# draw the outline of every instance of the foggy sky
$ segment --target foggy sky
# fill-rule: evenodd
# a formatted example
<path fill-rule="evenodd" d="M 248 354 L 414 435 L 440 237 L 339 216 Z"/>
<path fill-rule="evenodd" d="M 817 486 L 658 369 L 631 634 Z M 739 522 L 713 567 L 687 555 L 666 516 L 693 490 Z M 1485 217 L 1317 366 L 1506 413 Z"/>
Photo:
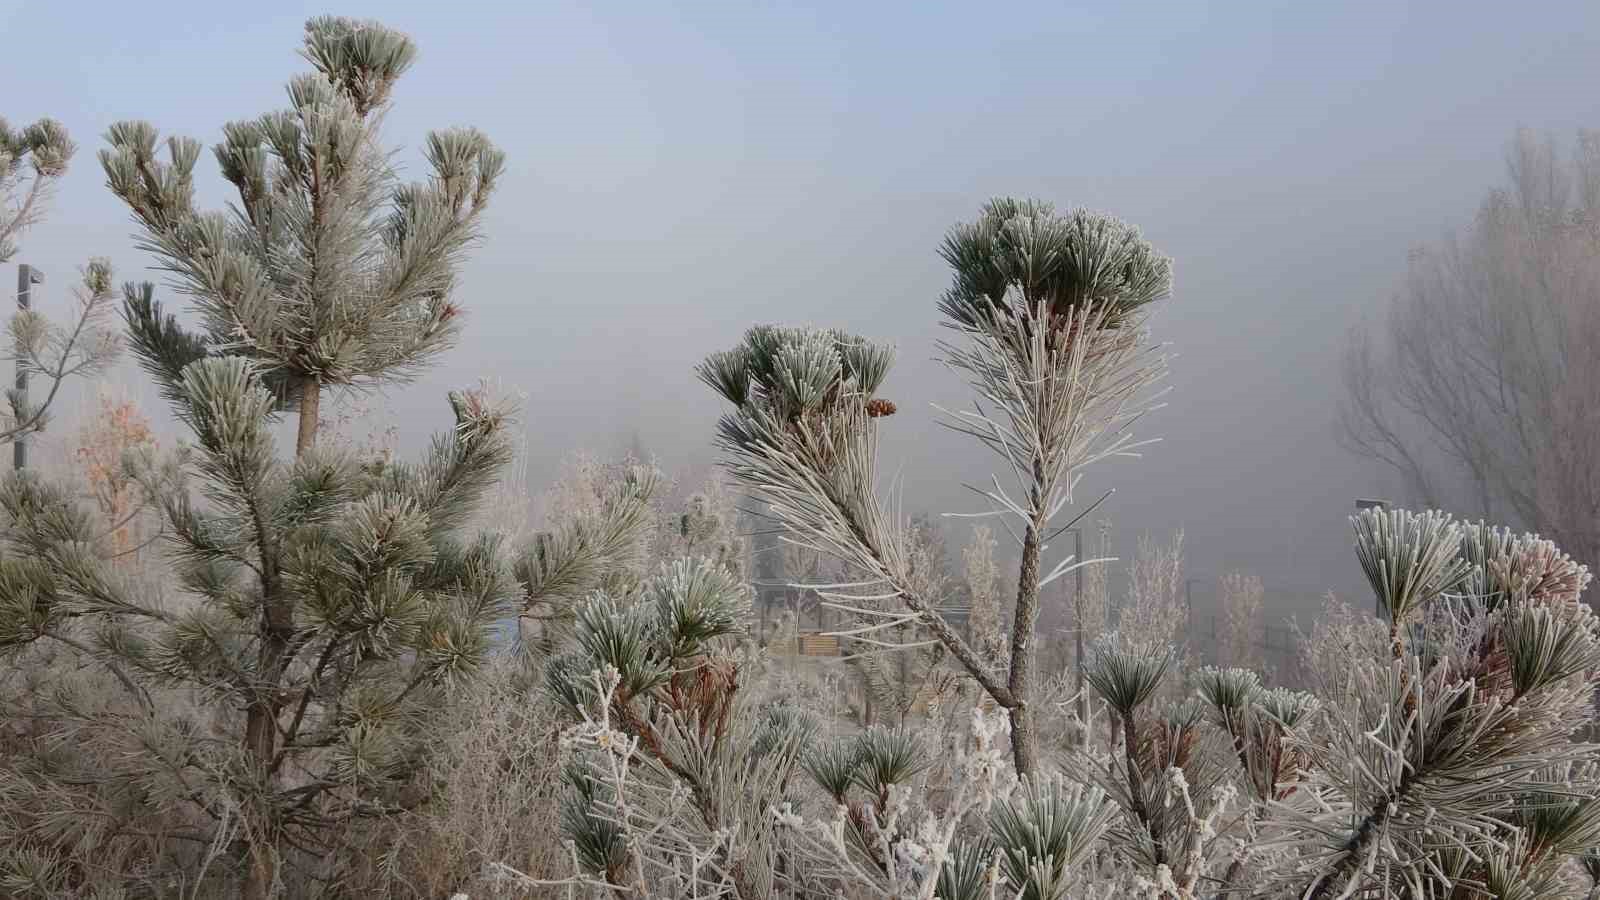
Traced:
<path fill-rule="evenodd" d="M 1334 443 L 1339 353 L 1349 326 L 1382 310 L 1399 285 L 1409 247 L 1465 223 L 1487 188 L 1502 180 L 1504 145 L 1518 125 L 1549 131 L 1565 143 L 1578 127 L 1600 125 L 1600 3 L 1161 3 L 861 4 L 513 4 L 356 2 L 74 4 L 0 0 L 0 111 L 16 125 L 46 114 L 63 120 L 82 148 L 45 225 L 24 236 L 18 258 L 52 275 L 38 303 L 59 312 L 71 271 L 91 254 L 111 256 L 122 278 L 154 278 L 93 158 L 107 124 L 130 117 L 213 144 L 223 123 L 282 107 L 304 19 L 319 13 L 377 17 L 417 39 L 422 56 L 397 89 L 385 136 L 419 172 L 416 149 L 428 128 L 474 124 L 507 150 L 510 165 L 460 293 L 471 316 L 461 345 L 418 384 L 387 396 L 408 445 L 449 421 L 443 392 L 488 375 L 523 390 L 536 485 L 569 450 L 615 448 L 633 429 L 670 466 L 706 459 L 717 405 L 690 367 L 758 321 L 839 326 L 897 343 L 902 358 L 884 391 L 902 410 L 886 423 L 885 464 L 904 477 L 908 510 L 973 510 L 957 480 L 986 480 L 990 460 L 936 423 L 928 403 L 962 404 L 960 380 L 932 360 L 940 333 L 934 301 L 949 279 L 935 251 L 943 232 L 998 193 L 1103 209 L 1133 222 L 1176 263 L 1176 293 L 1155 316 L 1156 336 L 1175 345 L 1168 407 L 1144 421 L 1144 435 L 1164 438 L 1142 458 L 1089 470 L 1082 496 L 1119 489 L 1106 508 L 1126 552 L 1137 532 L 1188 531 L 1188 574 L 1209 581 L 1236 567 L 1262 575 L 1270 589 L 1338 592 L 1365 603 L 1345 521 L 1355 497 L 1392 493 L 1397 484 Z M 199 179 L 203 206 L 220 204 L 223 184 L 208 153 Z"/>

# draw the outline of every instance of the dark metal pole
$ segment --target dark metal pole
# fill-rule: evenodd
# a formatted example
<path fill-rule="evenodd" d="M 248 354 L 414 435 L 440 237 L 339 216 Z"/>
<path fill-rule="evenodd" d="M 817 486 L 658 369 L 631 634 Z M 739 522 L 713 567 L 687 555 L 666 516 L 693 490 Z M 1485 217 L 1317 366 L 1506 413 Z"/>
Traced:
<path fill-rule="evenodd" d="M 1074 528 L 1072 531 L 1075 543 L 1075 558 L 1079 565 L 1075 574 L 1077 596 L 1081 597 L 1084 589 L 1084 584 L 1083 549 L 1081 529 Z"/>
<path fill-rule="evenodd" d="M 31 285 L 43 283 L 43 273 L 25 263 L 18 266 L 18 283 L 17 304 L 19 312 L 25 312 L 31 308 Z M 19 357 L 16 366 L 15 385 L 20 401 L 21 408 L 26 409 L 29 381 L 26 361 Z M 27 444 L 25 432 L 19 431 L 13 442 L 14 452 L 14 469 L 19 470 L 25 469 L 27 456 Z"/>
<path fill-rule="evenodd" d="M 1075 560 L 1078 565 L 1075 574 L 1074 615 L 1075 647 L 1075 666 L 1077 702 L 1077 712 L 1081 722 L 1087 722 L 1089 709 L 1086 687 L 1085 632 L 1083 618 L 1085 603 L 1085 596 L 1083 546 L 1081 528 L 1071 528 L 1075 545 Z"/>
<path fill-rule="evenodd" d="M 1185 591 L 1187 628 L 1191 649 L 1193 645 L 1193 638 L 1196 633 L 1196 623 L 1193 612 L 1192 585 L 1201 579 L 1193 578 L 1187 578 L 1184 585 Z M 1211 659 L 1219 664 L 1220 656 L 1215 638 L 1214 637 L 1211 647 Z M 1213 633 L 1215 630 L 1215 623 L 1213 619 Z"/>

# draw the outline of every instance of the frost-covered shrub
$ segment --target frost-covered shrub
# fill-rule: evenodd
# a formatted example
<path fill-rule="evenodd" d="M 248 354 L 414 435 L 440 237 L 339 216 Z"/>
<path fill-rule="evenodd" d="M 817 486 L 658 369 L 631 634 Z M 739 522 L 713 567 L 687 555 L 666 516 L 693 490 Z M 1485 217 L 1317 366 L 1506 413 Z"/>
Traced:
<path fill-rule="evenodd" d="M 1588 721 L 1600 663 L 1600 625 L 1578 596 L 1590 576 L 1542 540 L 1394 509 L 1357 518 L 1358 542 L 1380 592 L 1423 585 L 1397 607 L 1412 617 L 1383 629 L 1394 636 L 1343 647 L 1346 679 L 1313 693 L 1266 687 L 1254 671 L 1208 667 L 1193 672 L 1178 701 L 1160 699 L 1178 674 L 1171 653 L 1149 656 L 1109 635 L 1095 645 L 1087 671 L 1096 699 L 1091 742 L 1050 749 L 1043 775 L 1019 779 L 1005 747 L 1006 720 L 977 708 L 959 735 L 932 723 L 827 735 L 811 717 L 749 707 L 737 660 L 716 649 L 725 615 L 667 613 L 688 602 L 688 562 L 658 576 L 661 586 L 623 604 L 597 597 L 582 618 L 577 655 L 551 665 L 552 682 L 580 722 L 568 733 L 574 801 L 566 821 L 580 873 L 568 881 L 651 897 L 1196 897 L 1583 896 L 1582 875 L 1600 831 L 1600 775 L 1594 747 L 1574 737 Z"/>

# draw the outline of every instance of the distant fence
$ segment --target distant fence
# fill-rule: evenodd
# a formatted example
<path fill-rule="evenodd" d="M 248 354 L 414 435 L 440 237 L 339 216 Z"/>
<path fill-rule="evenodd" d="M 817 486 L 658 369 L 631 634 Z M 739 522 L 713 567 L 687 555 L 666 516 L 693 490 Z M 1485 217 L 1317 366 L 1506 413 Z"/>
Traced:
<path fill-rule="evenodd" d="M 1287 623 L 1277 624 L 1263 623 L 1258 631 L 1250 636 L 1247 645 L 1252 657 L 1278 678 L 1292 675 L 1298 668 L 1299 648 L 1294 627 Z M 1222 616 L 1213 615 L 1208 617 L 1209 629 L 1199 633 L 1204 636 L 1203 646 L 1194 646 L 1196 634 L 1191 632 L 1191 649 L 1208 663 L 1214 665 L 1233 665 L 1240 661 L 1223 658 L 1227 626 Z"/>
<path fill-rule="evenodd" d="M 1247 644 L 1253 664 L 1264 667 L 1268 676 L 1276 682 L 1295 681 L 1301 674 L 1301 653 L 1295 621 L 1308 622 L 1322 606 L 1326 593 L 1308 586 L 1265 584 L 1261 602 L 1260 619 L 1253 629 Z M 1237 662 L 1221 657 L 1230 640 L 1227 632 L 1229 624 L 1220 589 L 1220 579 L 1215 577 L 1193 577 L 1185 580 L 1183 588 L 1190 621 L 1190 647 L 1196 656 L 1210 664 L 1228 665 Z"/>
<path fill-rule="evenodd" d="M 762 643 L 777 637 L 780 620 L 788 623 L 784 652 L 810 656 L 836 656 L 841 650 L 839 641 L 827 633 L 848 625 L 849 617 L 827 607 L 814 592 L 801 590 L 784 583 L 758 582 L 750 626 Z M 1263 674 L 1275 682 L 1294 681 L 1298 675 L 1300 650 L 1292 620 L 1285 617 L 1285 610 L 1308 605 L 1309 592 L 1268 590 L 1262 604 L 1263 621 L 1248 639 L 1250 664 L 1264 669 Z M 1198 664 L 1233 665 L 1242 661 L 1226 658 L 1228 624 L 1212 579 L 1189 579 L 1184 591 L 1190 625 L 1185 638 L 1193 660 Z M 957 631 L 968 637 L 969 609 L 951 606 L 940 611 Z M 1050 629 L 1058 640 L 1072 634 L 1069 622 L 1068 627 Z M 1070 610 L 1070 598 L 1059 595 L 1052 604 Z M 1191 591 L 1192 586 L 1207 584 L 1212 591 Z M 1062 646 L 1055 651 L 1070 653 L 1070 647 Z"/>

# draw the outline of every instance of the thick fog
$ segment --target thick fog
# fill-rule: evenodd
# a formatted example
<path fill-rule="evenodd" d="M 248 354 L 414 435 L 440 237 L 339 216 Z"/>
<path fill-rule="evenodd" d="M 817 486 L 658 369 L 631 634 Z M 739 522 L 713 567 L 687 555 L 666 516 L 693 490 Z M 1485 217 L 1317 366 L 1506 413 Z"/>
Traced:
<path fill-rule="evenodd" d="M 717 404 L 690 367 L 759 321 L 835 325 L 896 342 L 902 357 L 885 391 L 901 412 L 885 422 L 885 471 L 902 476 L 907 510 L 968 511 L 977 507 L 958 482 L 986 480 L 991 461 L 973 444 L 939 427 L 929 404 L 961 405 L 963 384 L 936 362 L 937 298 L 949 277 L 935 250 L 944 232 L 997 193 L 1102 209 L 1135 223 L 1176 263 L 1176 293 L 1154 316 L 1156 335 L 1174 346 L 1168 406 L 1141 423 L 1144 436 L 1163 438 L 1142 457 L 1088 470 L 1081 499 L 1117 488 L 1105 507 L 1127 552 L 1136 534 L 1187 530 L 1188 574 L 1208 582 L 1234 568 L 1259 574 L 1273 593 L 1360 595 L 1346 519 L 1357 496 L 1385 496 L 1399 485 L 1335 443 L 1339 356 L 1350 326 L 1379 314 L 1400 285 L 1409 248 L 1466 222 L 1486 189 L 1502 180 L 1505 143 L 1521 125 L 1568 140 L 1579 127 L 1600 125 L 1600 5 L 1585 2 L 974 4 L 510 4 L 346 2 L 331 12 L 379 16 L 417 38 L 422 58 L 400 84 L 385 132 L 406 163 L 429 127 L 477 125 L 509 153 L 511 165 L 460 293 L 471 318 L 460 346 L 422 380 L 379 399 L 408 447 L 448 420 L 444 391 L 486 377 L 523 391 L 535 486 L 573 449 L 617 450 L 634 435 L 670 469 L 709 461 Z M 92 254 L 112 257 L 122 278 L 156 278 L 94 161 L 106 125 L 130 117 L 212 144 L 224 123 L 281 107 L 304 20 L 327 4 L 85 4 L 72 16 L 59 3 L 0 1 L 2 113 L 15 123 L 53 115 L 70 129 L 81 150 L 45 224 L 24 236 L 18 258 L 49 274 L 37 304 L 60 311 L 73 269 Z M 206 206 L 225 200 L 209 154 L 200 190 Z"/>

